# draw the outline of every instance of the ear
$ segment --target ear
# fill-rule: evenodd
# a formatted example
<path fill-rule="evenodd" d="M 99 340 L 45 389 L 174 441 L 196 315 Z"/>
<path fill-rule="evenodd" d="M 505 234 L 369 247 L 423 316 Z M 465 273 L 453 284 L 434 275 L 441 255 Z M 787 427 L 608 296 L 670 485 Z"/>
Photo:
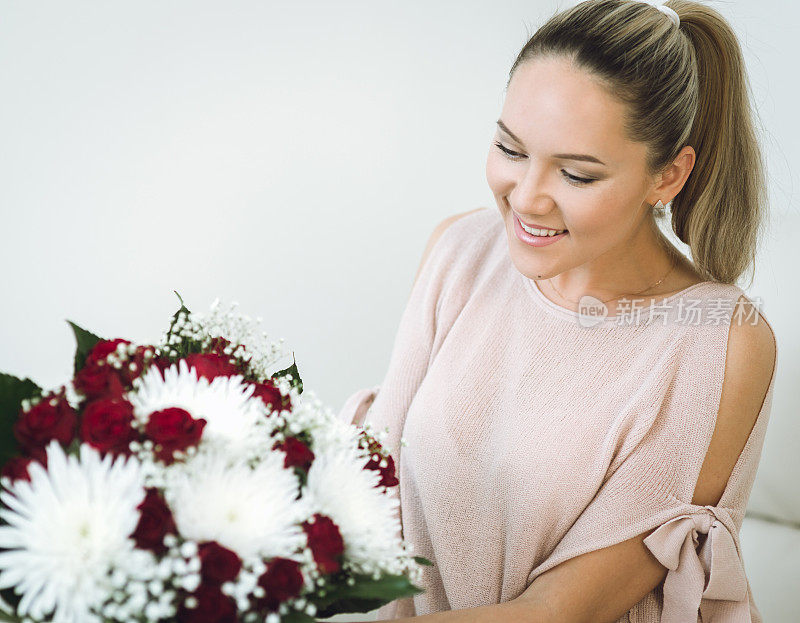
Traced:
<path fill-rule="evenodd" d="M 655 204 L 659 199 L 665 204 L 672 200 L 682 189 L 694 166 L 696 158 L 695 150 L 689 145 L 683 147 L 674 161 L 661 173 L 661 181 L 652 189 L 650 194 L 647 199 L 648 203 Z"/>

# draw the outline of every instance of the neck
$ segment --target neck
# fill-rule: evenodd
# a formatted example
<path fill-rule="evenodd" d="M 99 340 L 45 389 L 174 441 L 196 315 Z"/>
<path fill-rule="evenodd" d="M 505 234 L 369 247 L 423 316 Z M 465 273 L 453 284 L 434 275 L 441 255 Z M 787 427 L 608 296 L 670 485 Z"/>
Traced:
<path fill-rule="evenodd" d="M 574 306 L 583 295 L 591 295 L 602 301 L 625 297 L 644 298 L 673 290 L 668 278 L 676 273 L 676 268 L 680 262 L 679 253 L 662 234 L 653 218 L 649 217 L 634 235 L 590 261 L 544 280 L 555 294 L 566 303 Z"/>

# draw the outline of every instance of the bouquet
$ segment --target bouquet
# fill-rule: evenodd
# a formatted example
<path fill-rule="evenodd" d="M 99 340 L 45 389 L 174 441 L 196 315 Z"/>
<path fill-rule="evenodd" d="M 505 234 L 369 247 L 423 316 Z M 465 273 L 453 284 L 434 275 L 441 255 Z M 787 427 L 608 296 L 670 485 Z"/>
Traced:
<path fill-rule="evenodd" d="M 0 373 L 0 615 L 0 620 L 39 623 L 135 623 L 170 621 L 185 623 L 307 622 L 345 612 L 367 612 L 392 600 L 420 593 L 421 564 L 431 565 L 402 540 L 391 487 L 397 486 L 393 459 L 381 444 L 385 434 L 342 422 L 316 398 L 301 400 L 303 389 L 296 363 L 280 371 L 268 371 L 280 357 L 280 343 L 271 343 L 255 321 L 215 302 L 207 315 L 191 312 L 182 303 L 157 345 L 138 345 L 124 339 L 103 339 L 70 322 L 77 341 L 73 380 L 47 392 L 31 381 Z"/>

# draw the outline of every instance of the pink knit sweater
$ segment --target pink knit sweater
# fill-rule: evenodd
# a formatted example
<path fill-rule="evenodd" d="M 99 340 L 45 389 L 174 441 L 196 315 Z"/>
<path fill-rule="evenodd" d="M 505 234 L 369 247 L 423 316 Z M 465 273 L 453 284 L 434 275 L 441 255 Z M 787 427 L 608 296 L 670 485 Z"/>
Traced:
<path fill-rule="evenodd" d="M 690 504 L 713 431 L 721 395 L 727 340 L 734 304 L 743 291 L 737 286 L 708 281 L 690 287 L 624 322 L 615 316 L 592 328 L 579 324 L 577 313 L 551 302 L 511 262 L 504 224 L 497 209 L 485 208 L 453 222 L 439 238 L 424 265 L 401 318 L 387 373 L 381 384 L 352 393 L 338 415 L 351 422 L 359 407 L 374 398 L 364 421 L 389 432 L 386 442 L 398 468 L 402 536 L 434 564 L 424 568 L 423 593 L 385 605 L 377 613 L 381 620 L 501 603 L 517 598 L 536 577 L 569 558 L 612 545 L 657 528 L 644 544 L 669 569 L 665 581 L 633 607 L 619 622 L 695 622 L 762 623 L 743 566 L 738 535 L 759 462 L 772 401 L 774 373 L 759 416 L 717 507 Z"/>

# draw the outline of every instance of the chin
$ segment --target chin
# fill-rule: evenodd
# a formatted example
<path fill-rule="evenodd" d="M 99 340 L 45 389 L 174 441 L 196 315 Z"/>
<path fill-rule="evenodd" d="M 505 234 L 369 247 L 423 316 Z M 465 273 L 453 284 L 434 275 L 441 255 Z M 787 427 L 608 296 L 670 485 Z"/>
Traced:
<path fill-rule="evenodd" d="M 512 232 L 512 237 L 509 241 L 509 255 L 513 264 L 520 273 L 527 278 L 537 280 L 546 279 L 556 274 L 549 270 L 537 267 L 525 248 L 520 249 L 518 246 L 524 244 L 518 241 Z"/>

